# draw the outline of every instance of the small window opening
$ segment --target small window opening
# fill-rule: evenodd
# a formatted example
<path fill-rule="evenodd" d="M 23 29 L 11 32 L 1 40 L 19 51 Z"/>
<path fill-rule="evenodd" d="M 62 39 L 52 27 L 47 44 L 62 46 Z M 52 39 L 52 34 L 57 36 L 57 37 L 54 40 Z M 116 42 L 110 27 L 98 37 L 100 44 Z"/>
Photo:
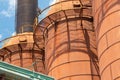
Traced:
<path fill-rule="evenodd" d="M 76 8 L 78 8 L 82 6 L 79 4 L 76 4 L 72 5 Z"/>

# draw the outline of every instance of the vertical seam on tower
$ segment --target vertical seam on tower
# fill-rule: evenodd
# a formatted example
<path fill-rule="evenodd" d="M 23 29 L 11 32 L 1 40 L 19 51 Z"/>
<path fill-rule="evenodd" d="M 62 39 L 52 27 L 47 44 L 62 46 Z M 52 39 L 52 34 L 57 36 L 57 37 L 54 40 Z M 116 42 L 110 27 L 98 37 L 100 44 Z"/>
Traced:
<path fill-rule="evenodd" d="M 20 49 L 19 56 L 20 54 L 20 64 L 22 68 L 23 66 L 23 59 L 22 52 L 22 48 L 20 44 L 18 44 L 18 46 Z"/>
<path fill-rule="evenodd" d="M 111 65 L 110 63 L 110 73 L 112 80 L 113 80 L 112 70 Z"/>
<path fill-rule="evenodd" d="M 65 11 L 63 11 L 65 16 L 66 20 L 67 31 L 68 41 L 68 51 L 70 51 L 70 46 L 71 48 L 70 43 L 70 33 L 69 28 L 68 19 L 66 14 Z"/>
<path fill-rule="evenodd" d="M 106 37 L 106 41 L 107 49 L 109 45 L 108 44 L 107 32 L 105 36 Z"/>
<path fill-rule="evenodd" d="M 69 53 L 71 48 L 69 47 L 71 46 L 70 43 L 70 33 L 69 28 L 68 19 L 66 14 L 65 11 L 63 11 L 65 16 L 66 20 L 67 31 L 68 41 L 68 62 L 71 62 L 70 61 L 70 57 Z M 71 80 L 71 77 L 68 78 Z M 70 63 L 68 63 L 68 64 L 69 64 Z M 70 68 L 69 69 L 70 71 Z"/>

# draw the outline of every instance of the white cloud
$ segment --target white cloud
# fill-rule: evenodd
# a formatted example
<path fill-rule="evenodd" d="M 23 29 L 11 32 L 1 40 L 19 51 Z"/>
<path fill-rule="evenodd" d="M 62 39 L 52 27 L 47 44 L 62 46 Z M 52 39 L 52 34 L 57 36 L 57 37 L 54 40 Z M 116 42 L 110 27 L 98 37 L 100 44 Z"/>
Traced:
<path fill-rule="evenodd" d="M 0 41 L 2 38 L 2 34 L 0 34 Z"/>
<path fill-rule="evenodd" d="M 15 13 L 16 0 L 7 0 L 8 4 L 9 5 L 5 5 L 9 7 L 5 10 L 2 10 L 0 13 L 1 14 L 7 17 L 10 17 L 14 15 Z M 5 0 L 4 2 L 6 2 Z"/>
<path fill-rule="evenodd" d="M 51 5 L 59 1 L 60 0 L 50 0 L 49 5 Z"/>
<path fill-rule="evenodd" d="M 1 14 L 7 17 L 11 17 L 11 16 L 10 12 L 4 10 L 0 12 L 2 13 Z"/>
<path fill-rule="evenodd" d="M 15 36 L 16 34 L 16 32 L 14 32 L 13 31 L 12 36 Z"/>

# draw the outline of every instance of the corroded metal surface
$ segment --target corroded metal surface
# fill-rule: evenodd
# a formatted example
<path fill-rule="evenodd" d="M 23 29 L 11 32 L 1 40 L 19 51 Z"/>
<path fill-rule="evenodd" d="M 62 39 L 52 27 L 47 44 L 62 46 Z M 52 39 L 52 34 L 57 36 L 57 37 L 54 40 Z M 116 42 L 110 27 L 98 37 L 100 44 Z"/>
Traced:
<path fill-rule="evenodd" d="M 38 45 L 34 42 L 33 37 L 34 37 L 32 31 L 33 33 L 33 27 L 34 19 L 35 19 L 37 15 L 38 1 L 39 0 L 17 0 L 17 6 L 16 10 L 17 8 L 16 15 L 16 31 L 17 35 L 15 36 L 13 36 L 4 40 L 0 42 L 0 54 L 1 60 L 9 63 L 12 64 L 26 68 L 27 68 L 34 71 L 45 73 L 44 58 L 44 54 L 43 45 L 40 45 L 43 47 L 38 47 Z"/>
<path fill-rule="evenodd" d="M 65 0 L 66 1 L 63 0 L 47 8 L 40 14 L 39 19 L 39 24 L 35 29 L 35 35 L 39 34 L 40 36 L 40 31 L 43 31 L 44 35 L 45 45 L 45 61 L 47 74 L 54 77 L 56 78 L 54 79 L 61 80 L 100 80 L 99 75 L 98 61 L 97 56 L 96 45 L 96 41 L 95 36 L 94 29 L 92 25 L 92 19 L 91 8 L 89 0 Z M 35 39 L 39 40 L 39 37 L 35 37 Z M 43 14 L 46 13 L 47 15 Z"/>
<path fill-rule="evenodd" d="M 93 5 L 93 10 L 94 20 L 95 18 L 94 22 L 96 29 L 97 42 L 98 48 L 99 60 L 99 64 L 100 70 L 101 80 L 119 80 L 120 78 L 120 48 L 120 24 L 119 20 L 120 14 L 120 1 L 118 0 L 94 0 Z"/>
<path fill-rule="evenodd" d="M 45 73 L 44 70 L 44 50 L 40 50 L 34 42 L 33 39 L 33 33 L 22 33 L 7 39 L 0 42 L 0 46 L 1 46 L 0 52 L 1 60 L 17 66 L 19 66 L 32 70 L 39 72 Z"/>

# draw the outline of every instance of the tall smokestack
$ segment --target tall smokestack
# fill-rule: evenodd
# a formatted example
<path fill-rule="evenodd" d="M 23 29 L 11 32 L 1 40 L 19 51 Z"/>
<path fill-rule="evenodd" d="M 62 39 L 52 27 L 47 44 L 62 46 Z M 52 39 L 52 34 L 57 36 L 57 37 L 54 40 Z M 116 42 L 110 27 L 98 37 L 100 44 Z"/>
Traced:
<path fill-rule="evenodd" d="M 1 49 L 0 48 L 0 53 L 1 53 L 3 57 L 2 56 L 2 60 L 11 64 L 25 68 L 39 72 L 44 73 L 44 53 L 43 46 L 41 46 L 41 48 L 36 45 L 33 39 L 33 27 L 32 29 L 34 21 L 34 20 L 36 16 L 37 12 L 38 2 L 38 0 L 17 0 L 17 4 L 16 19 L 16 29 L 17 35 L 11 37 L 6 39 L 1 42 L 3 45 Z"/>
<path fill-rule="evenodd" d="M 32 26 L 34 22 L 34 20 L 37 14 L 38 2 L 38 0 L 17 0 L 17 4 L 16 19 L 16 33 L 31 32 L 33 31 L 33 26 Z"/>

